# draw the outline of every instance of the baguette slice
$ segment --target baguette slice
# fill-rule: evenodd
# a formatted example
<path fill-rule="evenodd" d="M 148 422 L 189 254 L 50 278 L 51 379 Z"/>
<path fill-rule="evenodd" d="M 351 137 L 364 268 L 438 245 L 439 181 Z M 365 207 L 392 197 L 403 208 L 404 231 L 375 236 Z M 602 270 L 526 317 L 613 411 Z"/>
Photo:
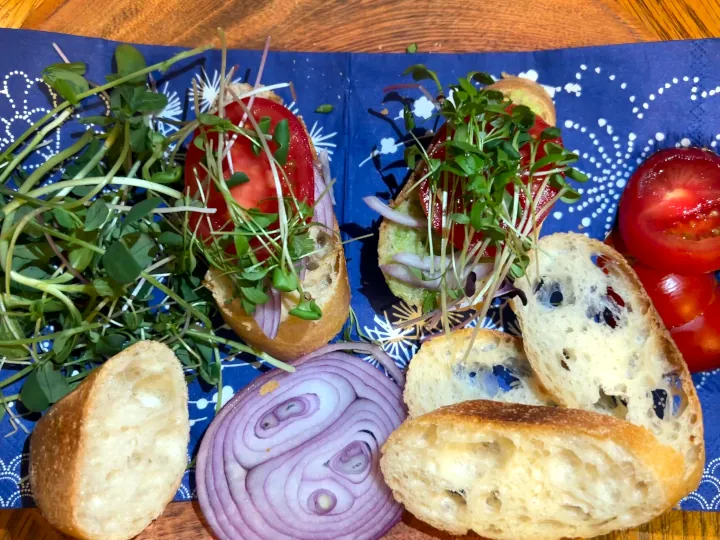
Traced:
<path fill-rule="evenodd" d="M 209 271 L 204 284 L 211 292 L 226 323 L 247 343 L 281 360 L 293 360 L 326 345 L 342 328 L 349 315 L 350 299 L 350 290 L 343 247 L 338 237 L 330 240 L 330 248 L 325 256 L 315 260 L 317 266 L 312 270 L 307 270 L 303 284 L 304 290 L 311 294 L 324 315 L 317 321 L 310 321 L 287 315 L 288 311 L 297 304 L 297 298 L 288 294 L 283 294 L 282 309 L 282 317 L 277 336 L 273 340 L 264 334 L 254 319 L 245 312 L 238 298 L 233 298 L 232 284 L 226 276 L 219 277 L 215 271 Z M 317 232 L 318 227 L 314 227 L 311 231 Z M 336 223 L 336 233 L 340 234 Z"/>
<path fill-rule="evenodd" d="M 33 495 L 42 513 L 52 525 L 68 535 L 89 540 L 118 540 L 133 538 L 160 515 L 177 491 L 186 468 L 189 437 L 188 396 L 183 371 L 179 361 L 168 347 L 158 342 L 144 341 L 132 345 L 103 364 L 73 391 L 51 407 L 36 425 L 30 441 L 30 478 Z"/>
<path fill-rule="evenodd" d="M 682 469 L 683 457 L 672 449 L 662 445 L 647 430 L 612 417 L 580 410 L 501 403 L 480 400 L 456 404 L 404 422 L 387 440 L 380 463 L 384 478 L 397 500 L 418 518 L 432 526 L 456 534 L 466 534 L 470 529 L 484 537 L 499 539 L 554 539 L 564 537 L 591 537 L 619 529 L 634 527 L 651 519 L 673 506 L 683 496 L 685 483 L 677 471 Z"/>
<path fill-rule="evenodd" d="M 428 236 L 427 228 L 417 229 L 401 225 L 386 219 L 382 219 L 379 230 L 378 243 L 378 259 L 381 266 L 393 262 L 393 257 L 400 253 L 410 253 L 418 255 L 425 255 Z M 543 87 L 532 80 L 504 75 L 503 79 L 488 87 L 500 91 L 512 100 L 515 104 L 527 106 L 550 125 L 555 125 L 556 113 L 552 100 Z M 392 208 L 404 214 L 425 219 L 425 214 L 416 191 L 411 193 L 411 187 L 416 184 L 414 180 L 423 168 L 422 163 L 420 163 L 395 199 L 389 202 Z M 392 293 L 410 306 L 421 309 L 425 298 L 427 290 L 409 285 L 388 275 L 384 276 Z"/>
<path fill-rule="evenodd" d="M 526 358 L 521 339 L 498 331 L 482 329 L 478 331 L 473 342 L 474 329 L 469 328 L 455 331 L 449 334 L 432 339 L 423 344 L 410 363 L 403 397 L 411 417 L 418 416 L 447 405 L 478 399 L 533 405 L 552 405 L 552 401 L 539 384 Z M 472 342 L 472 347 L 466 358 L 466 352 Z"/>
<path fill-rule="evenodd" d="M 562 405 L 609 414 L 650 430 L 660 442 L 677 450 L 684 457 L 684 466 L 677 473 L 683 477 L 689 492 L 697 486 L 702 476 L 705 458 L 702 411 L 687 366 L 634 272 L 619 253 L 605 244 L 578 234 L 569 233 L 546 236 L 540 240 L 536 250 L 531 253 L 526 278 L 517 280 L 515 285 L 526 293 L 527 306 L 516 297 L 511 304 L 519 319 L 526 354 L 542 385 Z"/>
<path fill-rule="evenodd" d="M 319 242 L 323 243 L 324 248 L 311 258 L 312 268 L 307 270 L 303 284 L 304 291 L 310 293 L 324 314 L 318 321 L 307 321 L 289 315 L 289 310 L 296 306 L 299 299 L 297 294 L 282 294 L 281 322 L 277 336 L 272 339 L 264 334 L 252 316 L 247 314 L 233 292 L 231 280 L 212 270 L 208 271 L 204 284 L 211 292 L 226 323 L 245 341 L 256 348 L 284 361 L 296 359 L 325 345 L 339 333 L 348 317 L 350 306 L 350 289 L 344 252 L 340 238 L 338 224 L 335 220 L 334 237 L 328 235 L 318 227 L 312 227 L 309 234 L 319 248 Z M 251 86 L 245 83 L 231 85 L 236 96 L 251 90 Z M 265 91 L 257 95 L 281 103 L 282 99 L 273 92 Z M 317 160 L 316 150 L 310 141 L 313 158 Z M 298 117 L 304 126 L 303 117 Z M 235 99 L 230 93 L 228 99 Z"/>

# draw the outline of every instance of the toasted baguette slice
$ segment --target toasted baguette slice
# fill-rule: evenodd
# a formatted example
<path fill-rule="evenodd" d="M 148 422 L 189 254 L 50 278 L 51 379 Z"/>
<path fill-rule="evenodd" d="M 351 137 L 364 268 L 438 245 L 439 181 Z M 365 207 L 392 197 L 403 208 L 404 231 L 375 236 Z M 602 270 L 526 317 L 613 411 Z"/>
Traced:
<path fill-rule="evenodd" d="M 187 464 L 187 446 L 189 441 L 188 392 L 180 362 L 168 347 L 158 342 L 142 341 L 131 346 L 106 362 L 69 394 L 52 406 L 36 425 L 30 441 L 30 478 L 33 495 L 42 513 L 52 525 L 67 534 L 81 539 L 112 540 L 128 539 L 137 535 L 160 515 L 177 491 Z"/>
<path fill-rule="evenodd" d="M 562 405 L 610 414 L 648 429 L 663 443 L 676 449 L 685 459 L 684 467 L 678 473 L 686 480 L 689 491 L 697 486 L 702 475 L 705 459 L 702 412 L 687 366 L 634 272 L 619 253 L 605 244 L 578 234 L 548 235 L 539 241 L 537 249 L 530 256 L 526 278 L 516 280 L 516 286 L 526 292 L 527 306 L 517 298 L 511 303 L 521 326 L 526 354 L 542 385 Z"/>
<path fill-rule="evenodd" d="M 473 342 L 474 329 L 469 328 L 456 331 L 427 341 L 414 356 L 409 365 L 404 392 L 404 399 L 411 417 L 418 416 L 447 405 L 479 399 L 534 405 L 552 405 L 552 401 L 540 386 L 525 356 L 521 339 L 501 332 L 483 329 L 478 330 Z M 466 358 L 466 353 L 472 342 L 472 347 Z"/>
<path fill-rule="evenodd" d="M 418 229 L 401 225 L 384 218 L 380 223 L 378 242 L 378 259 L 381 266 L 393 262 L 393 257 L 399 253 L 426 254 L 428 228 Z M 527 106 L 550 125 L 555 125 L 556 115 L 552 100 L 543 87 L 531 80 L 508 76 L 487 87 L 500 91 L 512 100 L 515 104 Z M 408 215 L 425 219 L 425 215 L 416 192 L 412 193 L 410 189 L 415 183 L 416 174 L 423 169 L 421 162 L 403 187 L 399 194 L 390 204 L 393 209 Z M 392 293 L 410 306 L 421 308 L 426 297 L 426 290 L 409 285 L 391 276 L 385 275 L 386 281 Z"/>
<path fill-rule="evenodd" d="M 297 304 L 297 296 L 284 293 L 282 303 L 282 317 L 277 336 L 273 339 L 264 334 L 254 319 L 245 312 L 239 299 L 233 297 L 232 285 L 228 277 L 218 277 L 217 273 L 209 271 L 204 284 L 211 292 L 226 323 L 247 343 L 281 360 L 293 360 L 326 345 L 342 328 L 349 315 L 350 291 L 343 248 L 338 238 L 332 239 L 326 235 L 328 239 L 328 247 L 327 254 L 320 258 L 314 258 L 313 270 L 307 270 L 303 284 L 304 290 L 312 295 L 324 315 L 318 321 L 310 321 L 287 315 L 288 311 Z M 311 236 L 319 231 L 319 227 L 312 227 Z"/>
<path fill-rule="evenodd" d="M 349 315 L 350 303 L 350 287 L 348 279 L 344 251 L 340 240 L 338 224 L 335 220 L 335 236 L 331 237 L 319 227 L 311 228 L 310 235 L 318 247 L 318 252 L 312 257 L 303 282 L 303 290 L 310 294 L 324 314 L 318 321 L 307 321 L 289 315 L 289 311 L 298 304 L 298 293 L 282 295 L 281 323 L 276 337 L 271 339 L 263 332 L 252 316 L 247 314 L 233 292 L 230 279 L 219 275 L 216 271 L 210 270 L 205 277 L 205 285 L 211 292 L 226 323 L 247 343 L 281 360 L 293 360 L 326 345 L 342 328 Z M 250 85 L 241 83 L 232 85 L 236 96 L 251 89 Z M 282 103 L 281 98 L 268 90 L 257 95 Z M 310 142 L 313 158 L 317 159 L 316 150 Z"/>
<path fill-rule="evenodd" d="M 684 482 L 677 472 L 683 468 L 683 456 L 660 443 L 647 430 L 608 416 L 580 410 L 480 401 L 469 401 L 440 409 L 405 422 L 389 438 L 382 450 L 381 467 L 386 482 L 399 502 L 414 515 L 432 526 L 458 535 L 472 530 L 484 537 L 499 539 L 554 539 L 564 537 L 591 537 L 619 529 L 634 527 L 651 519 L 673 506 L 684 494 Z"/>

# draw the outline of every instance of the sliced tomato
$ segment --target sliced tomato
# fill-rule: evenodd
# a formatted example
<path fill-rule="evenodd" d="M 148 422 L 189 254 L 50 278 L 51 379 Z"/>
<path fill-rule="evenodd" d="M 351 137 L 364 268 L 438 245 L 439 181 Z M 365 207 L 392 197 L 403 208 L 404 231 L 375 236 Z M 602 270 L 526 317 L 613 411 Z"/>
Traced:
<path fill-rule="evenodd" d="M 434 230 L 441 232 L 443 219 L 442 215 L 443 203 L 437 196 L 434 198 L 430 188 L 430 184 L 427 180 L 419 186 L 419 196 L 426 215 L 430 216 L 430 209 L 432 205 L 432 223 Z M 468 214 L 472 205 L 473 200 L 466 200 L 461 186 L 458 183 L 454 193 L 448 193 L 446 216 L 456 213 Z M 446 148 L 441 143 L 447 139 L 447 123 L 438 130 L 431 147 L 430 157 L 444 160 L 446 153 Z M 542 222 L 547 215 L 548 211 L 543 211 L 551 200 L 557 193 L 557 189 L 547 185 L 538 202 L 537 210 L 538 214 L 537 224 Z M 466 225 L 455 223 L 449 234 L 449 239 L 458 249 L 462 249 L 466 235 Z M 551 127 L 543 119 L 536 115 L 534 125 L 530 128 L 529 134 L 537 139 L 545 128 Z M 524 145 L 519 149 L 522 164 L 527 164 L 530 158 L 530 143 Z M 525 195 L 522 191 L 519 196 L 519 202 L 522 209 L 527 208 L 528 202 Z M 531 188 L 531 192 L 535 195 L 542 184 L 542 180 L 536 180 Z M 540 145 L 536 153 L 536 161 L 545 156 L 544 145 Z M 475 233 L 470 245 L 480 242 L 483 236 L 479 233 Z M 558 138 L 545 141 L 562 145 L 562 138 Z M 510 183 L 507 187 L 508 193 L 513 193 L 514 186 Z M 452 178 L 447 182 L 451 185 L 457 180 Z M 489 249 L 487 254 L 491 256 L 495 250 Z M 421 176 L 427 173 L 426 169 L 420 172 Z M 507 110 L 512 110 L 512 104 Z"/>
<path fill-rule="evenodd" d="M 691 372 L 704 371 L 720 367 L 720 300 L 716 300 L 710 304 L 703 314 L 684 325 L 671 329 L 670 333 L 681 352 Z"/>
<path fill-rule="evenodd" d="M 672 328 L 686 324 L 701 315 L 715 299 L 717 286 L 716 280 L 713 274 L 684 275 L 674 274 L 669 274 L 661 270 L 656 270 L 637 262 L 633 267 L 658 312 L 667 328 Z"/>
<path fill-rule="evenodd" d="M 604 241 L 626 257 L 638 276 L 652 302 L 671 334 L 692 372 L 720 367 L 720 294 L 715 274 L 680 275 L 654 269 L 636 260 L 629 255 L 616 228 Z"/>
<path fill-rule="evenodd" d="M 309 139 L 302 123 L 290 110 L 280 104 L 268 99 L 256 97 L 251 108 L 252 115 L 258 122 L 264 117 L 270 117 L 269 133 L 273 134 L 278 123 L 284 119 L 288 121 L 289 141 L 287 161 L 282 168 L 291 185 L 289 187 L 280 175 L 284 194 L 289 196 L 290 188 L 297 199 L 310 205 L 314 204 L 314 177 L 312 153 Z M 251 140 L 239 135 L 230 148 L 228 156 L 223 162 L 223 175 L 226 180 L 234 173 L 243 172 L 248 176 L 249 181 L 231 188 L 230 192 L 239 205 L 246 209 L 256 208 L 264 212 L 276 212 L 278 207 L 276 187 L 268 157 L 263 150 L 257 155 L 253 152 Z M 200 164 L 206 157 L 205 152 L 191 143 L 188 147 L 185 169 L 185 184 L 191 196 L 199 196 L 199 179 L 208 201 L 207 206 L 219 210 L 211 216 L 209 225 L 206 216 L 192 214 L 191 227 L 197 226 L 200 237 L 209 237 L 211 230 L 223 230 L 231 221 L 225 201 L 213 182 L 208 181 Z M 226 118 L 236 125 L 242 121 L 243 109 L 239 104 L 234 102 L 225 107 Z M 217 145 L 217 133 L 207 133 L 207 139 Z M 271 152 L 275 152 L 277 145 L 274 141 L 268 141 Z M 252 128 L 250 121 L 246 120 L 245 127 Z M 194 135 L 198 135 L 201 130 L 197 130 Z M 245 99 L 246 106 L 250 99 Z"/>
<path fill-rule="evenodd" d="M 640 166 L 630 179 L 619 205 L 619 226 L 622 237 L 630 253 L 640 261 L 657 269 L 683 274 L 698 274 L 720 270 L 720 156 L 711 151 L 697 148 L 662 149 L 653 155 Z"/>

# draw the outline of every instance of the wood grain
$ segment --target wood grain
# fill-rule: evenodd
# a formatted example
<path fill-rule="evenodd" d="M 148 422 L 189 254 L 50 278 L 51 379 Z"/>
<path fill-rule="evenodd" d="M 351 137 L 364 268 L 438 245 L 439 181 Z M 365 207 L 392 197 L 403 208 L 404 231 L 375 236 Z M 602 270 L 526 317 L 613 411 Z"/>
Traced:
<path fill-rule="evenodd" d="M 599 536 L 597 540 L 672 540 L 703 539 L 714 540 L 720 538 L 720 513 L 671 511 L 648 524 L 634 530 L 618 532 L 604 537 Z M 191 503 L 171 503 L 161 518 L 146 529 L 136 540 L 212 540 L 213 537 L 202 520 L 200 510 L 196 502 Z M 29 509 L 21 511 L 0 510 L 0 540 L 65 540 L 69 538 L 52 529 L 36 509 Z M 481 540 L 478 535 L 454 536 L 437 531 L 407 513 L 401 522 L 385 536 L 383 540 Z"/>
<path fill-rule="evenodd" d="M 538 49 L 720 36 L 720 0 L 466 0 L 461 3 L 434 2 L 419 0 L 240 0 L 219 2 L 215 0 L 13 0 L 0 0 L 0 26 L 38 29 L 135 42 L 195 46 L 212 38 L 218 25 L 227 30 L 230 47 L 259 49 L 268 34 L 273 38 L 273 50 L 400 52 L 413 41 L 421 51 L 453 52 Z M 604 540 L 720 538 L 720 513 L 671 512 L 636 530 L 613 534 Z M 202 521 L 197 503 L 174 503 L 138 539 L 143 540 L 200 540 L 212 538 Z M 0 540 L 53 540 L 65 538 L 51 528 L 36 509 L 0 511 Z M 385 537 L 389 540 L 450 539 L 408 515 Z"/>

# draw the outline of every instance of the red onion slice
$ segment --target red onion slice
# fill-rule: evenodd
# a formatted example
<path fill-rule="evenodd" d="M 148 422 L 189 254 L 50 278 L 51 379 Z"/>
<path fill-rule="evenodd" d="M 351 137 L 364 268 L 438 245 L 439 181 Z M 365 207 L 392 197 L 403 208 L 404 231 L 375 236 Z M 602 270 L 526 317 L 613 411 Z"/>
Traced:
<path fill-rule="evenodd" d="M 271 339 L 275 339 L 278 333 L 281 316 L 281 294 L 271 287 L 269 290 L 269 300 L 264 304 L 257 305 L 253 317 L 263 333 Z"/>
<path fill-rule="evenodd" d="M 383 202 L 376 196 L 369 196 L 362 199 L 371 208 L 389 220 L 402 225 L 415 228 L 422 228 L 427 227 L 427 220 L 418 219 L 393 209 Z"/>
<path fill-rule="evenodd" d="M 273 370 L 263 375 L 229 401 L 212 423 L 201 444 L 197 461 L 196 482 L 200 505 L 209 524 L 220 539 L 287 540 L 379 538 L 400 520 L 402 510 L 383 481 L 378 462 L 380 448 L 392 431 L 398 427 L 406 415 L 400 388 L 378 370 L 358 358 L 328 346 L 297 361 L 295 373 Z M 343 346 L 357 348 L 358 343 Z"/>
<path fill-rule="evenodd" d="M 440 287 L 441 279 L 437 278 L 430 280 L 425 280 L 417 277 L 406 265 L 392 263 L 379 266 L 386 275 L 413 286 L 420 287 L 430 290 L 438 290 Z"/>
<path fill-rule="evenodd" d="M 325 150 L 320 150 L 318 153 L 318 160 L 320 163 L 323 180 L 326 186 L 332 186 L 332 180 L 330 168 L 329 153 Z M 334 192 L 332 188 L 330 188 L 329 193 L 333 205 L 337 204 L 334 196 Z"/>
<path fill-rule="evenodd" d="M 316 162 L 314 168 L 314 178 L 315 204 L 313 221 L 317 222 L 333 231 L 335 219 L 332 201 L 331 188 L 326 184 L 321 171 L 322 165 Z"/>

